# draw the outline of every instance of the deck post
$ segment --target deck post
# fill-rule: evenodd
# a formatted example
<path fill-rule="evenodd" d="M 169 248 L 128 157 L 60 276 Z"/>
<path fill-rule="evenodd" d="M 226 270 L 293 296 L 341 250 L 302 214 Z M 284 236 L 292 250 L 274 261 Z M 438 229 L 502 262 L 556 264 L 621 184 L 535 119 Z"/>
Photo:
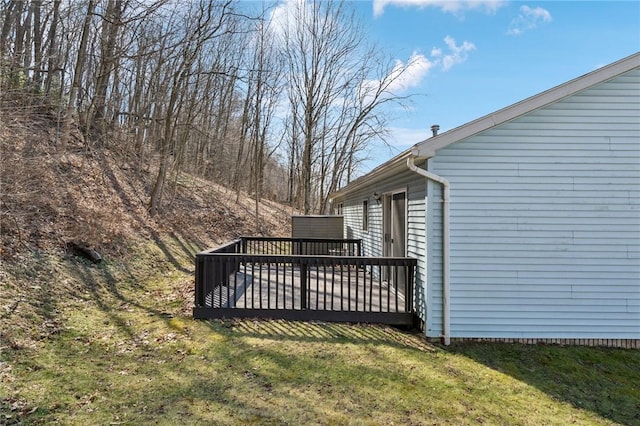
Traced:
<path fill-rule="evenodd" d="M 301 278 L 300 276 L 301 282 L 301 309 L 306 310 L 308 305 L 307 304 L 307 289 L 308 281 L 307 277 L 308 271 L 308 266 L 306 262 L 302 260 L 300 270 Z"/>
<path fill-rule="evenodd" d="M 195 276 L 195 306 L 205 306 L 205 297 L 206 295 L 204 285 L 204 270 L 205 266 L 203 257 L 196 254 L 195 261 L 196 265 Z"/>
<path fill-rule="evenodd" d="M 405 303 L 405 312 L 413 312 L 413 282 L 414 274 L 415 270 L 413 265 L 407 262 L 405 268 L 405 272 L 406 276 L 405 280 L 406 284 Z"/>

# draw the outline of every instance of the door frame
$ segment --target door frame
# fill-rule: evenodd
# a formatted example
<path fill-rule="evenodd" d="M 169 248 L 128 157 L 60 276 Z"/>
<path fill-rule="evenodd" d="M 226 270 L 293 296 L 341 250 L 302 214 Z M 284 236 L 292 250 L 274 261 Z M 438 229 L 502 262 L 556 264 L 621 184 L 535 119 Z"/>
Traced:
<path fill-rule="evenodd" d="M 382 221 L 383 225 L 382 236 L 382 252 L 384 257 L 406 257 L 408 248 L 408 194 L 407 187 L 402 187 L 383 193 L 382 198 L 383 198 L 382 209 Z M 393 229 L 394 231 L 393 223 L 395 219 L 393 204 L 393 196 L 404 192 L 404 206 L 403 210 L 404 220 L 404 226 L 402 230 L 403 234 L 402 238 L 404 239 L 403 255 L 399 256 L 393 252 Z"/>

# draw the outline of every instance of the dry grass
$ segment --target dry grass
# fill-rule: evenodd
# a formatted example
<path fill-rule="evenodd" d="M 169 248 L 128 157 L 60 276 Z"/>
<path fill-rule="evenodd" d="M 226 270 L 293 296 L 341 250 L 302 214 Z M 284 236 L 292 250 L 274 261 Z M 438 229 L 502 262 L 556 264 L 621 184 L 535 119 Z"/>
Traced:
<path fill-rule="evenodd" d="M 287 207 L 266 200 L 261 202 L 259 222 L 254 218 L 254 201 L 244 193 L 236 204 L 236 194 L 217 184 L 186 175 L 174 179 L 176 189 L 169 187 L 163 214 L 153 218 L 148 215 L 147 205 L 155 169 L 140 164 L 127 146 L 127 140 L 113 134 L 105 148 L 87 147 L 79 130 L 73 129 L 64 152 L 60 152 L 60 131 L 54 110 L 39 98 L 0 97 L 0 282 L 0 318 L 3 322 L 0 337 L 11 345 L 31 347 L 41 336 L 60 329 L 57 303 L 77 293 L 85 283 L 68 276 L 66 263 L 76 260 L 70 242 L 82 242 L 98 251 L 107 262 L 128 262 L 140 255 L 139 246 L 152 242 L 158 251 L 157 258 L 149 259 L 149 264 L 162 272 L 165 263 L 184 272 L 197 250 L 217 245 L 239 235 L 286 235 L 290 232 Z M 181 254 L 189 257 L 180 263 L 167 247 L 167 240 L 179 245 Z"/>

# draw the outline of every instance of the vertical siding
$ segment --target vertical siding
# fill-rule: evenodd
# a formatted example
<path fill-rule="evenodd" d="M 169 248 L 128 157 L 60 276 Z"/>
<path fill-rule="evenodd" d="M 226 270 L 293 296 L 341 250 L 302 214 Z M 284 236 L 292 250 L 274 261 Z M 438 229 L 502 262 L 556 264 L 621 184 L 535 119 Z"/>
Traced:
<path fill-rule="evenodd" d="M 343 215 L 344 219 L 345 238 L 359 238 L 363 240 L 363 255 L 368 256 L 383 256 L 383 238 L 382 201 L 379 205 L 371 196 L 375 192 L 382 194 L 403 189 L 407 191 L 407 256 L 417 258 L 418 262 L 418 268 L 416 274 L 416 285 L 414 294 L 416 311 L 423 321 L 426 321 L 426 291 L 425 286 L 426 270 L 425 219 L 425 203 L 426 189 L 424 179 L 407 169 L 402 171 L 392 178 L 381 182 L 371 182 L 369 186 L 356 192 L 351 193 L 344 199 L 335 201 L 344 203 Z M 369 231 L 362 231 L 362 203 L 366 198 L 369 202 Z"/>
<path fill-rule="evenodd" d="M 640 338 L 640 69 L 628 73 L 440 150 L 430 162 L 429 169 L 451 181 L 451 317 L 452 337 L 541 338 Z M 430 284 L 442 278 L 439 266 L 440 204 L 431 202 L 429 206 L 429 274 L 430 322 L 437 329 L 441 292 Z M 429 184 L 429 200 L 437 198 L 438 187 Z"/>

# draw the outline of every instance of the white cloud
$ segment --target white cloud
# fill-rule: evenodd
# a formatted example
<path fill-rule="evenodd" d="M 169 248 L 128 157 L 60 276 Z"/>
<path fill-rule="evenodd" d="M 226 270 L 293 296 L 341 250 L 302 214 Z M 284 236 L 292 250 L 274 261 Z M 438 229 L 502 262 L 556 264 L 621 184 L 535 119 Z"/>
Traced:
<path fill-rule="evenodd" d="M 373 0 L 373 6 L 374 16 L 378 17 L 382 15 L 386 6 L 415 7 L 419 8 L 432 7 L 439 8 L 442 12 L 456 14 L 460 14 L 469 10 L 479 10 L 492 15 L 498 9 L 508 3 L 504 0 Z"/>
<path fill-rule="evenodd" d="M 433 63 L 428 58 L 421 54 L 414 52 L 408 60 L 406 64 L 399 60 L 397 60 L 391 74 L 395 79 L 391 86 L 389 87 L 389 91 L 393 93 L 400 93 L 405 92 L 410 88 L 419 86 L 422 81 L 426 76 L 431 68 L 433 67 Z"/>
<path fill-rule="evenodd" d="M 431 59 L 420 53 L 414 52 L 406 62 L 406 63 L 401 60 L 396 60 L 395 64 L 388 77 L 394 80 L 387 89 L 388 92 L 396 94 L 404 93 L 415 87 L 419 86 L 434 67 L 439 67 L 443 71 L 447 71 L 455 65 L 465 62 L 468 57 L 468 53 L 476 49 L 476 46 L 472 42 L 465 41 L 459 46 L 453 37 L 447 35 L 443 40 L 447 47 L 446 51 L 439 47 L 434 47 L 430 52 Z M 368 81 L 363 84 L 364 92 L 374 89 L 381 83 L 376 81 Z"/>
<path fill-rule="evenodd" d="M 385 90 L 389 94 L 399 95 L 408 91 L 412 88 L 419 86 L 427 75 L 429 71 L 435 64 L 426 57 L 420 53 L 414 52 L 406 62 L 406 63 L 401 60 L 396 60 L 394 66 L 384 80 L 387 81 L 392 80 L 389 85 Z M 368 98 L 375 93 L 383 82 L 380 80 L 367 80 L 362 83 L 362 94 Z"/>
<path fill-rule="evenodd" d="M 305 0 L 285 0 L 279 4 L 271 11 L 270 20 L 270 26 L 276 35 L 282 36 L 287 30 L 295 27 L 295 23 L 301 13 L 306 15 Z"/>
<path fill-rule="evenodd" d="M 508 34 L 513 35 L 519 35 L 529 30 L 537 28 L 541 23 L 547 23 L 552 21 L 552 17 L 549 11 L 543 8 L 539 7 L 532 8 L 528 6 L 525 5 L 521 6 L 519 15 L 513 19 L 508 30 Z"/>
<path fill-rule="evenodd" d="M 464 41 L 461 45 L 457 45 L 455 39 L 448 35 L 443 39 L 449 49 L 448 53 L 443 56 L 439 60 L 443 71 L 447 71 L 455 65 L 465 62 L 468 57 L 468 52 L 475 50 L 476 46 L 472 42 Z"/>

